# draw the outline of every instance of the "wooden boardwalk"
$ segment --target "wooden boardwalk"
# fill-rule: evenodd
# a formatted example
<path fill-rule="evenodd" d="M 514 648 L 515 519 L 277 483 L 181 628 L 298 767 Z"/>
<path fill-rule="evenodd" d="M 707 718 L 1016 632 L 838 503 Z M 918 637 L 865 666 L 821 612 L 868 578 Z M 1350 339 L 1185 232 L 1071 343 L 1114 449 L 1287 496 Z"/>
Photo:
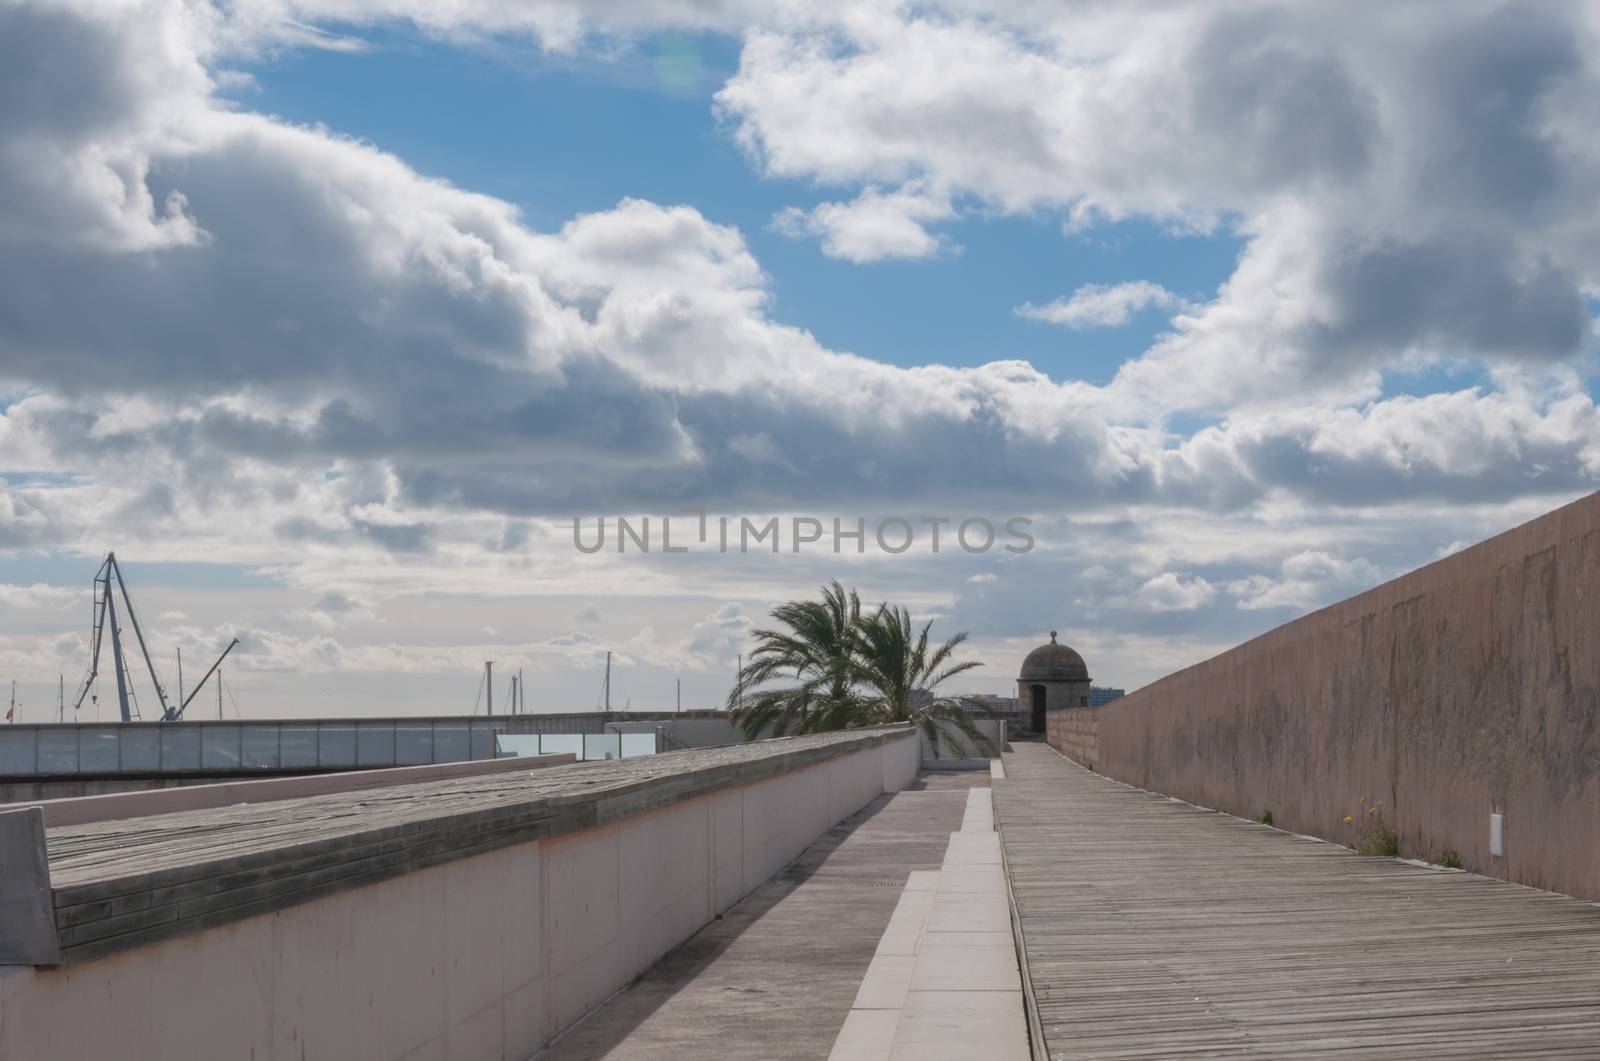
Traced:
<path fill-rule="evenodd" d="M 1003 758 L 1007 777 L 994 782 L 994 800 L 1044 1043 L 1050 1058 L 1330 1057 L 1600 1058 L 1600 906 L 1469 874 L 1351 852 L 1122 785 L 1081 768 L 1041 745 L 1019 745 Z"/>

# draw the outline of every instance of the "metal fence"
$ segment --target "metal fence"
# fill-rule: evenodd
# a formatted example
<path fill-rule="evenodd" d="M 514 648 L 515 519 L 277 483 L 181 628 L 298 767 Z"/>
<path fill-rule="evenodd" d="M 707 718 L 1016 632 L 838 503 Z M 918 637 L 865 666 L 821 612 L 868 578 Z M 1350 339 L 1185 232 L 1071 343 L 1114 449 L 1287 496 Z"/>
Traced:
<path fill-rule="evenodd" d="M 414 765 L 493 759 L 495 733 L 601 734 L 616 715 L 576 714 L 365 719 L 213 721 L 146 723 L 0 725 L 0 777 L 16 778 L 119 774 L 284 772 Z"/>

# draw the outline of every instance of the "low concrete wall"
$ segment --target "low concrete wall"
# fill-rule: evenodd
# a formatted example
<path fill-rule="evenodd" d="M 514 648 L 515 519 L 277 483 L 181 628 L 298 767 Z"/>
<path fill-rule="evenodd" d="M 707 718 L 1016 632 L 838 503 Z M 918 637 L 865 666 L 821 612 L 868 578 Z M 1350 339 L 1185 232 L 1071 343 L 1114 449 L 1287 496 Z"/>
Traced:
<path fill-rule="evenodd" d="M 540 841 L 517 844 L 70 967 L 0 969 L 0 1057 L 44 1061 L 106 1057 L 155 1061 L 181 1057 L 300 1061 L 479 1059 L 522 1061 L 709 921 L 783 868 L 819 835 L 881 793 L 903 789 L 917 774 L 917 741 L 910 732 L 805 766 Z"/>
<path fill-rule="evenodd" d="M 1006 722 L 996 719 L 973 719 L 977 730 L 993 742 L 993 749 L 991 753 L 971 743 L 956 728 L 947 727 L 937 755 L 931 743 L 925 735 L 920 738 L 923 769 L 950 770 L 987 770 L 991 759 L 998 758 L 1006 738 Z"/>
<path fill-rule="evenodd" d="M 1542 888 L 1600 899 L 1600 499 L 1599 493 L 1358 596 L 1287 624 L 1222 655 L 1162 679 L 1098 711 L 1098 769 L 1111 777 L 1250 818 L 1269 808 L 1280 827 L 1342 841 L 1353 839 L 1357 821 L 1383 819 L 1397 832 L 1402 854 L 1431 859 L 1453 849 L 1468 869 Z M 1490 854 L 1490 813 L 1504 815 L 1504 855 Z"/>
<path fill-rule="evenodd" d="M 194 810 L 275 801 L 401 785 L 421 781 L 487 775 L 574 762 L 574 755 L 564 754 L 368 770 L 268 779 L 214 783 L 48 800 L 27 801 L 0 806 L 0 812 L 36 805 L 42 810 L 46 828 L 136 818 Z"/>

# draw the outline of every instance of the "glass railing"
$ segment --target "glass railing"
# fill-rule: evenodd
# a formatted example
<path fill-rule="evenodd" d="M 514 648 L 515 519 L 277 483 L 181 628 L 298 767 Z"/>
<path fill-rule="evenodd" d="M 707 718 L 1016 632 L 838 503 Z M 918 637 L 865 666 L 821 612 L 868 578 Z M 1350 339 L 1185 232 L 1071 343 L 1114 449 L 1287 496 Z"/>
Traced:
<path fill-rule="evenodd" d="M 655 733 L 593 733 L 603 724 L 592 716 L 546 715 L 381 719 L 189 721 L 171 723 L 37 724 L 0 725 L 0 777 L 61 776 L 78 774 L 291 772 L 305 770 L 345 770 L 488 759 L 496 756 L 496 735 L 536 738 L 534 751 L 521 754 L 571 754 L 580 759 L 626 758 L 655 753 Z"/>
<path fill-rule="evenodd" d="M 656 735 L 652 733 L 553 734 L 497 734 L 496 739 L 496 757 L 571 754 L 581 761 L 591 761 L 652 755 L 656 753 Z"/>

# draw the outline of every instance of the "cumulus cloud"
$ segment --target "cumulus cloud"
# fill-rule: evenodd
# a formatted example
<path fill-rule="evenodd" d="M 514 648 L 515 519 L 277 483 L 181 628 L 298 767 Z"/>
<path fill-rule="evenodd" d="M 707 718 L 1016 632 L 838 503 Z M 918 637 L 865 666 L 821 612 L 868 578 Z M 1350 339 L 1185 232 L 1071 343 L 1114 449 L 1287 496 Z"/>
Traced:
<path fill-rule="evenodd" d="M 842 23 L 763 28 L 748 35 L 739 71 L 717 98 L 747 152 L 770 174 L 875 190 L 927 183 L 1005 213 L 1062 210 L 1072 230 L 1136 215 L 1202 232 L 1226 224 L 1247 239 L 1245 254 L 1217 299 L 1178 322 L 1175 335 L 1124 369 L 1115 389 L 1124 400 L 1164 409 L 1223 409 L 1321 390 L 1336 399 L 1373 396 L 1376 367 L 1398 358 L 1472 357 L 1547 362 L 1574 357 L 1591 347 L 1583 290 L 1596 274 L 1593 174 L 1596 28 L 1585 7 L 1483 1 L 1454 5 L 1448 18 L 1376 2 L 1338 8 L 1265 2 L 1210 5 L 1126 4 L 1014 12 L 963 7 L 870 8 Z"/>
<path fill-rule="evenodd" d="M 280 512 L 269 524 L 283 540 L 419 553 L 438 543 L 440 512 L 488 510 L 514 515 L 692 502 L 711 505 L 947 497 L 952 481 L 1000 501 L 1056 496 L 1240 506 L 1277 487 L 1370 489 L 1358 472 L 1448 491 L 1485 478 L 1507 490 L 1535 464 L 1549 489 L 1571 488 L 1594 471 L 1593 407 L 1582 394 L 1485 396 L 1245 414 L 1173 446 L 1160 430 L 1138 426 L 1143 394 L 1173 390 L 1219 402 L 1246 381 L 1270 381 L 1280 402 L 1306 370 L 1289 330 L 1259 329 L 1260 315 L 1224 312 L 1274 236 L 1265 230 L 1216 304 L 1180 318 L 1173 334 L 1106 389 L 1053 381 L 1022 363 L 903 370 L 833 351 L 766 316 L 766 278 L 739 233 L 688 208 L 629 201 L 544 234 L 527 228 L 510 205 L 427 179 L 375 148 L 217 104 L 205 65 L 225 37 L 194 7 L 151 0 L 136 21 L 29 3 L 8 8 L 11 35 L 86 73 L 76 109 L 25 91 L 27 68 L 9 67 L 9 108 L 6 140 L 30 189 L 63 164 L 89 165 L 115 146 L 122 183 L 57 184 L 56 239 L 8 242 L 0 255 L 0 373 L 36 392 L 11 406 L 0 423 L 8 448 L 43 469 L 160 472 L 116 501 L 131 523 L 171 523 L 221 499 Z M 719 105 L 776 172 L 872 181 L 855 204 L 863 213 L 950 209 L 941 187 L 971 189 L 1005 209 L 1049 202 L 1045 179 L 1089 182 L 1058 201 L 1113 204 L 1109 161 L 1069 155 L 1034 108 L 1054 105 L 1069 125 L 1145 113 L 1150 47 L 1179 48 L 1187 63 L 1217 78 L 1215 52 L 1253 26 L 1282 45 L 1245 48 L 1263 76 L 1292 61 L 1342 85 L 1356 67 L 1301 39 L 1305 27 L 1282 13 L 1244 26 L 1167 14 L 1127 56 L 1110 56 L 1104 101 L 1048 36 L 1005 34 L 987 23 L 925 19 L 906 26 L 879 11 L 855 26 L 860 48 L 841 53 L 796 29 L 757 31 Z M 876 106 L 887 130 L 830 164 L 763 92 L 782 88 L 781 69 L 801 79 L 783 90 L 809 114 Z M 8 488 L 6 538 L 35 540 L 67 505 L 110 502 L 108 488 L 81 489 Z M 1313 140 L 1293 163 L 1248 165 L 1242 184 L 1270 189 L 1341 169 L 1347 153 Z M 1267 152 L 1294 126 L 1288 100 L 1229 82 L 1257 112 L 1241 151 Z M 180 194 L 195 237 L 107 237 L 110 216 L 147 235 L 171 221 L 155 204 Z M 1013 154 L 1020 117 L 1042 151 L 1033 179 L 982 168 Z M 1245 209 L 1264 193 L 1223 190 L 1220 167 L 1191 194 L 1204 209 Z M 1079 320 L 1163 293 L 1118 288 L 1078 295 Z M 1328 295 L 1293 268 L 1269 286 L 1295 294 L 1296 313 L 1316 312 Z M 1185 352 L 1195 344 L 1283 368 L 1225 371 Z M 1370 113 L 1353 102 L 1338 138 L 1368 144 Z M 1064 78 L 1061 98 L 1004 88 L 1015 78 Z M 1183 130 L 1233 121 L 1189 98 Z M 1118 210 L 1165 211 L 1163 195 L 1125 190 Z M 1496 419 L 1491 433 L 1462 432 L 1465 452 L 1447 446 L 1458 424 Z M 1097 14 L 1084 42 L 1119 40 Z M 127 396 L 112 412 L 92 400 L 101 386 Z M 988 151 L 954 134 L 967 128 L 998 138 Z M 1322 462 L 1350 474 L 1310 479 L 1304 469 Z M 987 97 L 988 121 L 958 107 Z M 866 137 L 852 110 L 839 135 Z M 339 480 L 307 481 L 336 466 Z M 868 84 L 887 98 L 858 100 Z"/>
<path fill-rule="evenodd" d="M 686 4 L 359 5 L 338 1 L 27 3 L 0 6 L 0 451 L 7 475 L 0 483 L 0 550 L 100 551 L 105 527 L 151 555 L 257 564 L 314 602 L 332 584 L 352 606 L 303 607 L 298 629 L 254 623 L 240 666 L 389 666 L 402 651 L 346 643 L 350 625 L 400 582 L 489 594 L 610 579 L 624 592 L 684 592 L 683 574 L 574 565 L 561 519 L 602 512 L 961 506 L 1062 513 L 1181 512 L 1135 562 L 1104 551 L 1061 593 L 1017 609 L 1005 582 L 974 581 L 954 614 L 1050 628 L 1064 598 L 1079 615 L 1120 600 L 1139 638 L 1235 597 L 1242 612 L 1310 606 L 1393 568 L 1344 558 L 1331 542 L 1241 559 L 1178 555 L 1199 514 L 1252 520 L 1252 540 L 1338 509 L 1380 511 L 1387 527 L 1419 507 L 1551 503 L 1600 480 L 1600 420 L 1581 373 L 1593 340 L 1586 293 L 1600 289 L 1593 18 L 1577 6 L 1462 3 L 1443 14 L 1375 2 L 1350 9 L 1275 3 L 1042 7 Z M 775 225 L 853 263 L 951 252 L 944 228 L 959 217 L 1053 215 L 1067 238 L 1135 216 L 1190 232 L 1231 231 L 1245 248 L 1213 300 L 1190 306 L 1151 282 L 1087 288 L 1026 313 L 1069 326 L 1115 325 L 1141 309 L 1180 310 L 1167 333 L 1102 387 L 1053 378 L 1025 362 L 898 368 L 839 351 L 771 315 L 771 283 L 741 232 L 694 208 L 633 200 L 539 231 L 506 202 L 428 177 L 377 146 L 271 118 L 217 96 L 234 59 L 329 43 L 305 28 L 323 20 L 345 32 L 403 17 L 469 46 L 484 34 L 533 32 L 548 48 L 580 49 L 591 35 L 675 26 L 740 32 L 741 65 L 715 103 L 725 129 L 764 173 L 818 184 L 830 201 L 779 214 Z M 661 666 L 720 666 L 746 620 L 720 604 L 683 638 L 643 636 L 628 650 Z M 1448 358 L 1491 368 L 1483 385 L 1420 396 L 1382 397 L 1383 373 Z M 477 666 L 481 646 L 440 646 L 405 666 Z M 528 645 L 534 653 L 594 653 L 584 640 Z M 1181 410 L 1203 412 L 1198 430 L 1171 427 Z"/>
<path fill-rule="evenodd" d="M 928 231 L 927 223 L 953 217 L 955 212 L 947 200 L 911 187 L 888 193 L 870 187 L 849 203 L 826 202 L 806 212 L 790 206 L 774 217 L 774 228 L 791 237 L 821 236 L 824 254 L 858 263 L 894 258 L 913 259 L 932 257 L 945 247 L 939 236 Z"/>
<path fill-rule="evenodd" d="M 1017 308 L 1017 315 L 1075 329 L 1124 326 L 1136 312 L 1152 307 L 1170 309 L 1181 305 L 1181 299 L 1163 287 L 1148 281 L 1133 281 L 1110 285 L 1088 284 L 1080 287 L 1069 297 L 1055 300 L 1042 306 L 1027 304 Z"/>
<path fill-rule="evenodd" d="M 25 586 L 0 583 L 0 608 L 14 619 L 31 612 L 58 612 L 75 605 L 84 605 L 87 599 L 83 590 L 37 583 Z"/>
<path fill-rule="evenodd" d="M 1173 572 L 1164 572 L 1143 583 L 1136 594 L 1134 604 L 1155 612 L 1187 611 L 1205 607 L 1213 601 L 1216 595 L 1216 588 L 1203 578 L 1197 577 L 1184 578 Z"/>
<path fill-rule="evenodd" d="M 1278 577 L 1258 575 L 1232 583 L 1226 588 L 1236 597 L 1239 608 L 1249 610 L 1275 608 L 1303 610 L 1330 603 L 1350 594 L 1369 588 L 1380 580 L 1380 570 L 1363 558 L 1343 559 L 1319 550 L 1299 552 L 1284 559 Z"/>

